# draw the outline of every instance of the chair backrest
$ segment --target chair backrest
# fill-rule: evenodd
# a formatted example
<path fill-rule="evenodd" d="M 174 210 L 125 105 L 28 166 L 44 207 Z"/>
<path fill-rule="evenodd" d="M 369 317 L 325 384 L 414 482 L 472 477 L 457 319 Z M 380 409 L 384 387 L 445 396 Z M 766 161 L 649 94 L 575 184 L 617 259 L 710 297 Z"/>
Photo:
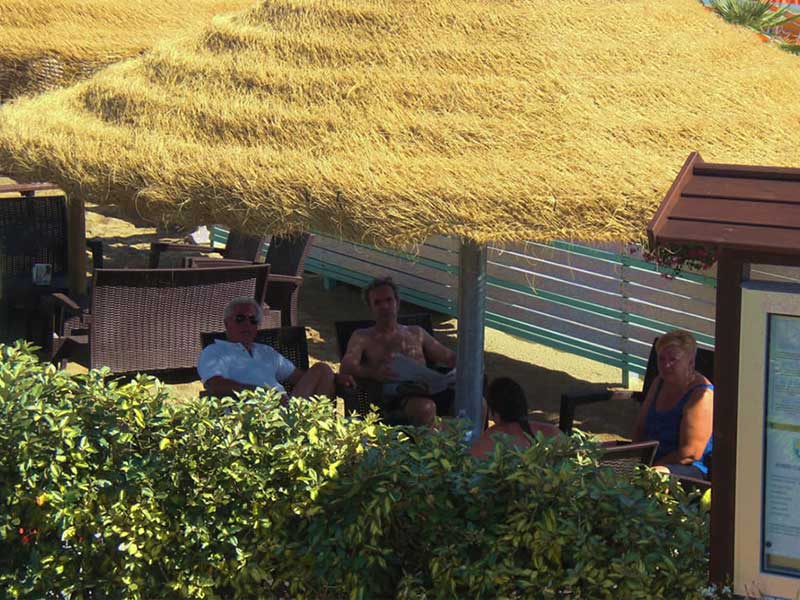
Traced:
<path fill-rule="evenodd" d="M 66 200 L 63 195 L 0 199 L 0 276 L 31 275 L 33 265 L 37 263 L 48 263 L 52 265 L 53 277 L 68 273 L 68 245 Z"/>
<path fill-rule="evenodd" d="M 356 330 L 374 326 L 375 320 L 351 320 L 349 321 L 338 321 L 334 323 L 336 332 L 336 336 L 340 358 L 344 356 L 350 339 Z M 398 322 L 403 325 L 410 326 L 419 326 L 426 330 L 429 334 L 433 335 L 433 330 L 431 316 L 429 313 L 414 313 L 416 314 L 398 315 Z"/>
<path fill-rule="evenodd" d="M 297 326 L 289 326 L 280 328 L 259 330 L 254 341 L 268 345 L 287 358 L 297 367 L 305 370 L 309 368 L 308 346 L 305 327 Z M 201 338 L 202 347 L 204 348 L 218 339 L 226 339 L 225 331 L 203 332 Z"/>
<path fill-rule="evenodd" d="M 270 265 L 247 265 L 202 269 L 95 269 L 91 308 L 90 351 L 90 367 L 106 365 L 115 373 L 148 372 L 195 368 L 201 348 L 200 332 L 219 330 L 223 322 L 224 307 L 235 297 L 250 296 L 262 304 Z"/>
<path fill-rule="evenodd" d="M 259 236 L 246 233 L 240 230 L 234 229 L 230 231 L 225 248 L 222 252 L 223 257 L 227 259 L 242 260 L 252 263 L 259 262 L 263 254 L 267 239 L 265 236 Z"/>
<path fill-rule="evenodd" d="M 604 449 L 599 461 L 601 466 L 610 468 L 620 475 L 628 475 L 632 474 L 637 465 L 651 466 L 659 444 L 658 441 L 646 441 L 609 447 Z"/>
<path fill-rule="evenodd" d="M 695 369 L 713 382 L 714 370 L 714 351 L 703 348 L 698 348 L 695 360 Z M 649 356 L 643 386 L 643 393 L 640 399 L 643 400 L 650 387 L 658 375 L 658 359 L 656 349 L 656 345 L 659 339 L 658 337 L 654 339 Z"/>
<path fill-rule="evenodd" d="M 304 266 L 307 257 L 313 244 L 314 236 L 308 233 L 289 236 L 273 236 L 270 241 L 268 250 L 266 255 L 265 262 L 271 265 L 271 272 L 275 274 L 296 276 L 303 274 Z"/>

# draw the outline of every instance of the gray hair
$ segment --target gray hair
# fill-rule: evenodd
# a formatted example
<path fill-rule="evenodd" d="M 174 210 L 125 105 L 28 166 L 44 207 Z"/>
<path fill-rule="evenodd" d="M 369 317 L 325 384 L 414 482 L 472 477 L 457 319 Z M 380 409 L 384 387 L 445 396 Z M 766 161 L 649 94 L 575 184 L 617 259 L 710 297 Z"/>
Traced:
<path fill-rule="evenodd" d="M 262 308 L 258 302 L 253 297 L 247 296 L 241 296 L 235 298 L 228 303 L 224 310 L 223 316 L 225 321 L 232 316 L 236 307 L 243 305 L 250 305 L 254 307 L 256 311 L 256 315 L 259 322 L 262 320 L 263 314 Z"/>

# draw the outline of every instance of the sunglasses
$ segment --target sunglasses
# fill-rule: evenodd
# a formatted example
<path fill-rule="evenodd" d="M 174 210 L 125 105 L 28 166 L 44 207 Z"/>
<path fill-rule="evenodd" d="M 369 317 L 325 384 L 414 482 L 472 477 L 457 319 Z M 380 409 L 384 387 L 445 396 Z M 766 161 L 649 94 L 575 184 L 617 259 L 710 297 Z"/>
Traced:
<path fill-rule="evenodd" d="M 249 319 L 250 323 L 254 325 L 258 324 L 260 320 L 255 316 L 249 316 L 240 314 L 236 314 L 234 318 L 236 323 L 241 323 L 245 322 L 245 320 Z"/>

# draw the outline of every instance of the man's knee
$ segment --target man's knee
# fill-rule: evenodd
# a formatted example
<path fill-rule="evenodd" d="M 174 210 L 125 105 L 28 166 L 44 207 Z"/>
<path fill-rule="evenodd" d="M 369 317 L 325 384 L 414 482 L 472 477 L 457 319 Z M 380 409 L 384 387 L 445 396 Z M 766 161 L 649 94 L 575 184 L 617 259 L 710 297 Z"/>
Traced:
<path fill-rule="evenodd" d="M 406 412 L 413 425 L 422 426 L 429 426 L 434 424 L 436 415 L 436 404 L 432 399 L 425 397 L 410 397 L 406 402 Z"/>

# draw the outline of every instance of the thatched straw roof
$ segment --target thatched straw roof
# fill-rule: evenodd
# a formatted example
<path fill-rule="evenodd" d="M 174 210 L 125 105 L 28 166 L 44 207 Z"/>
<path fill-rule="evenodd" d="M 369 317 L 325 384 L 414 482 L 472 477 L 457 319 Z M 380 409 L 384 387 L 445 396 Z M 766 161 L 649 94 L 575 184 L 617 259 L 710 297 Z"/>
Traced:
<path fill-rule="evenodd" d="M 707 161 L 799 165 L 800 73 L 798 58 L 759 42 L 752 32 L 730 26 L 693 0 L 498 0 L 490 3 L 461 0 L 273 0 L 233 17 L 216 18 L 201 35 L 161 44 L 141 58 L 112 66 L 77 86 L 7 106 L 0 113 L 0 165 L 27 179 L 54 181 L 72 193 L 94 201 L 123 203 L 150 217 L 189 223 L 218 222 L 277 233 L 312 228 L 351 239 L 400 246 L 438 234 L 455 234 L 478 242 L 526 239 L 638 239 L 689 152 L 697 149 Z"/>
<path fill-rule="evenodd" d="M 149 48 L 158 40 L 207 22 L 216 14 L 243 9 L 252 5 L 252 0 L 100 0 L 0 0 L 0 100 L 28 93 L 35 93 L 69 84 L 89 75 L 103 66 L 136 55 Z"/>

